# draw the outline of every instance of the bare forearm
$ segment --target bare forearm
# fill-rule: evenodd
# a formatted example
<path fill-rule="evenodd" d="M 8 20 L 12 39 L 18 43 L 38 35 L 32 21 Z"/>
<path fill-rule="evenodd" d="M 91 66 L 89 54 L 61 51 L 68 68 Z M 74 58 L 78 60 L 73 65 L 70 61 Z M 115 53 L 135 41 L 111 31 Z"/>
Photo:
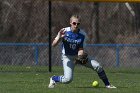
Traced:
<path fill-rule="evenodd" d="M 60 37 L 56 37 L 52 43 L 52 46 L 55 47 L 60 41 Z"/>
<path fill-rule="evenodd" d="M 57 45 L 64 36 L 65 31 L 64 30 L 66 29 L 62 28 L 58 33 L 53 42 L 52 41 L 52 45 L 53 47 Z"/>

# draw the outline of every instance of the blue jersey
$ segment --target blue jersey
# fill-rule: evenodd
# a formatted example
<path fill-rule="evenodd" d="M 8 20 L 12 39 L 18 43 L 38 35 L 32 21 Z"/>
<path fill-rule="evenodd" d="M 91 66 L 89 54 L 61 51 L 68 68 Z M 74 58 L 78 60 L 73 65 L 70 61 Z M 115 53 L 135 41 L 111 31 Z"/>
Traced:
<path fill-rule="evenodd" d="M 79 48 L 83 48 L 84 40 L 85 38 L 84 33 L 83 35 L 80 31 L 80 28 L 79 31 L 76 33 L 72 32 L 71 28 L 70 27 L 66 27 L 68 28 L 65 28 L 65 35 L 62 41 L 62 53 L 66 55 L 77 55 L 79 50 Z"/>

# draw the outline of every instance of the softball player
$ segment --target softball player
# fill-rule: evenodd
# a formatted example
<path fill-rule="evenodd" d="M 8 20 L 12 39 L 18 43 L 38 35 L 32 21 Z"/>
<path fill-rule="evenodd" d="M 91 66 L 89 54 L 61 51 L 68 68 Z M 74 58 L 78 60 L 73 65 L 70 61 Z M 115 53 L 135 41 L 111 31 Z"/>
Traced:
<path fill-rule="evenodd" d="M 73 74 L 75 63 L 74 64 L 75 59 L 77 56 L 78 55 L 83 55 L 84 53 L 84 48 L 85 36 L 86 36 L 83 30 L 79 28 L 80 23 L 80 19 L 79 16 L 75 15 L 73 15 L 70 19 L 70 25 L 71 25 L 70 27 L 62 28 L 58 33 L 52 44 L 52 46 L 56 46 L 61 40 L 62 44 L 62 60 L 64 72 L 64 75 L 60 76 L 53 76 L 50 78 L 50 82 L 48 88 L 54 88 L 56 83 L 58 82 L 66 84 L 70 83 L 73 79 Z M 86 67 L 88 67 L 96 71 L 101 80 L 104 82 L 106 88 L 116 88 L 116 87 L 110 84 L 106 75 L 105 72 L 102 67 L 98 62 L 94 60 L 88 59 L 88 62 L 86 64 L 82 64 Z"/>

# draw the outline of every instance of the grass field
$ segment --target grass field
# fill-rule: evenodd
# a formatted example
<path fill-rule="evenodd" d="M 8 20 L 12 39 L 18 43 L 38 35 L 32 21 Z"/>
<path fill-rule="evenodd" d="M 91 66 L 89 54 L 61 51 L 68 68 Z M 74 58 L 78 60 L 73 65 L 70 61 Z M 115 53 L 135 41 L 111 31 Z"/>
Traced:
<path fill-rule="evenodd" d="M 53 67 L 53 70 L 50 74 L 47 70 L 46 73 L 44 70 L 43 72 L 34 70 L 30 71 L 29 69 L 32 69 L 32 67 L 29 67 L 24 70 L 20 71 L 16 71 L 16 69 L 13 70 L 15 71 L 7 71 L 5 72 L 1 67 L 0 78 L 0 93 L 140 93 L 140 69 L 130 71 L 126 69 L 120 70 L 112 70 L 106 69 L 106 74 L 107 74 L 110 81 L 113 85 L 117 86 L 117 89 L 106 89 L 104 86 L 104 85 L 95 72 L 89 69 L 82 67 L 77 67 L 75 68 L 74 79 L 72 83 L 66 85 L 62 84 L 57 84 L 55 88 L 53 89 L 48 89 L 49 77 L 53 75 L 62 75 L 63 73 L 63 71 L 61 67 Z M 93 88 L 91 85 L 94 80 L 100 81 L 99 82 L 99 87 L 97 88 Z M 48 69 L 47 67 L 43 69 Z"/>

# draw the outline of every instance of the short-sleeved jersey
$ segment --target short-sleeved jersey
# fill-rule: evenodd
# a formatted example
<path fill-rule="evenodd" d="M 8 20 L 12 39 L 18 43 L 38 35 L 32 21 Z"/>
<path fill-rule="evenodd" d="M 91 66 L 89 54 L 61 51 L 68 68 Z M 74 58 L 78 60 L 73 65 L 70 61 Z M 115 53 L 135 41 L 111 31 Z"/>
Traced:
<path fill-rule="evenodd" d="M 79 28 L 77 33 L 72 32 L 71 27 L 66 27 L 65 30 L 65 35 L 63 39 L 62 40 L 62 53 L 66 55 L 77 55 L 78 54 L 79 48 L 83 48 L 84 41 L 85 37 L 84 33 L 83 35 L 81 29 L 80 30 Z"/>

